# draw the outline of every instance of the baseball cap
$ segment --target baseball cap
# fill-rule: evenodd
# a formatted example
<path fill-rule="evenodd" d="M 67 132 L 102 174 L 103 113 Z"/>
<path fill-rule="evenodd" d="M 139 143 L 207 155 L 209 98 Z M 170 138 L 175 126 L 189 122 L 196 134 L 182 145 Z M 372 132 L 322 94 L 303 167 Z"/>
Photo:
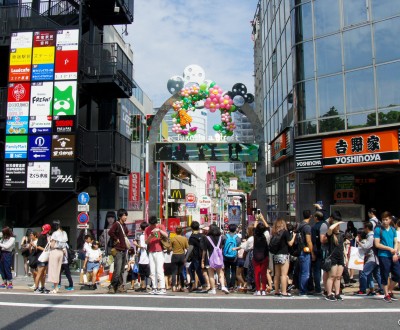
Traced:
<path fill-rule="evenodd" d="M 48 224 L 46 224 L 42 226 L 42 230 L 41 234 L 44 235 L 48 233 L 51 229 L 51 226 Z"/>

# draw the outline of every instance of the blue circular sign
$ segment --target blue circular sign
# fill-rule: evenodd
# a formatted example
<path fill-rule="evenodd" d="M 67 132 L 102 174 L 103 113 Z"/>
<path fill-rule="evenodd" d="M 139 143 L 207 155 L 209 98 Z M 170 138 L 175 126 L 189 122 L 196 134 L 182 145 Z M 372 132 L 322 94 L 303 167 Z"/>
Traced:
<path fill-rule="evenodd" d="M 78 196 L 78 203 L 83 205 L 88 203 L 90 199 L 89 194 L 85 192 L 81 192 Z"/>
<path fill-rule="evenodd" d="M 77 219 L 78 223 L 81 224 L 87 224 L 89 221 L 89 216 L 86 212 L 82 212 L 78 214 Z"/>

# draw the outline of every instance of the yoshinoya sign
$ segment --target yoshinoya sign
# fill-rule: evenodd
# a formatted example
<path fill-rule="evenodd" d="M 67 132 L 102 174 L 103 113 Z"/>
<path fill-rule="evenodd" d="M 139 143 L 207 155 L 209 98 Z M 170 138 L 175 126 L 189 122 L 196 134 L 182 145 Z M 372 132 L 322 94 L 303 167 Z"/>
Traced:
<path fill-rule="evenodd" d="M 296 164 L 296 171 L 303 171 L 318 170 L 322 169 L 322 142 L 320 138 L 316 140 L 298 141 L 296 143 L 295 150 L 296 158 L 295 156 Z"/>
<path fill-rule="evenodd" d="M 323 139 L 322 143 L 323 157 L 323 168 L 337 168 L 357 166 L 367 166 L 380 164 L 399 163 L 399 130 L 390 130 L 388 131 L 380 131 L 358 134 L 346 135 Z"/>

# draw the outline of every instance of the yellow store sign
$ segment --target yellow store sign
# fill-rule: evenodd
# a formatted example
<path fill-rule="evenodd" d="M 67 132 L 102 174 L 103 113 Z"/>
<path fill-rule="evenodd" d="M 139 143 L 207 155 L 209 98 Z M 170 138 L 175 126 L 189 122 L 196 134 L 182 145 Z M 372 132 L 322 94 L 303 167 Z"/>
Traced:
<path fill-rule="evenodd" d="M 13 49 L 10 54 L 10 64 L 11 66 L 20 65 L 30 65 L 31 63 L 31 57 L 32 49 L 30 48 L 19 48 L 17 49 Z"/>
<path fill-rule="evenodd" d="M 54 63 L 55 55 L 54 47 L 37 47 L 33 48 L 33 57 L 32 64 L 52 64 Z"/>

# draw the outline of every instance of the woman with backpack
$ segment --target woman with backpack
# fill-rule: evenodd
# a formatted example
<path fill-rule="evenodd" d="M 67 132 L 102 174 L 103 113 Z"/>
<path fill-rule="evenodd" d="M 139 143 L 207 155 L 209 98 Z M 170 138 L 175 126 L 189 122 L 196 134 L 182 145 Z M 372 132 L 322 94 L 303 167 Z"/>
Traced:
<path fill-rule="evenodd" d="M 221 231 L 217 225 L 212 224 L 209 228 L 208 234 L 204 240 L 202 249 L 203 251 L 201 264 L 203 268 L 207 268 L 208 272 L 211 289 L 208 293 L 211 294 L 216 294 L 215 284 L 215 280 L 214 276 L 216 272 L 218 277 L 221 285 L 221 289 L 225 294 L 229 294 L 229 290 L 226 288 L 223 269 L 224 265 L 222 252 L 224 247 L 225 241 L 225 237 L 221 235 Z"/>
<path fill-rule="evenodd" d="M 254 234 L 253 253 L 252 263 L 254 270 L 254 277 L 256 289 L 255 296 L 266 296 L 267 276 L 267 271 L 269 259 L 269 249 L 268 245 L 269 237 L 269 233 L 264 223 L 258 223 L 254 230 Z"/>
<path fill-rule="evenodd" d="M 274 277 L 275 295 L 285 297 L 291 297 L 291 293 L 287 293 L 288 275 L 290 257 L 289 252 L 289 248 L 293 245 L 295 238 L 296 234 L 291 235 L 287 229 L 285 220 L 281 219 L 277 219 L 274 224 L 272 228 L 272 236 L 269 247 L 270 247 L 270 251 L 273 255 L 274 273 Z M 279 286 L 281 286 L 281 290 L 279 292 Z"/>

